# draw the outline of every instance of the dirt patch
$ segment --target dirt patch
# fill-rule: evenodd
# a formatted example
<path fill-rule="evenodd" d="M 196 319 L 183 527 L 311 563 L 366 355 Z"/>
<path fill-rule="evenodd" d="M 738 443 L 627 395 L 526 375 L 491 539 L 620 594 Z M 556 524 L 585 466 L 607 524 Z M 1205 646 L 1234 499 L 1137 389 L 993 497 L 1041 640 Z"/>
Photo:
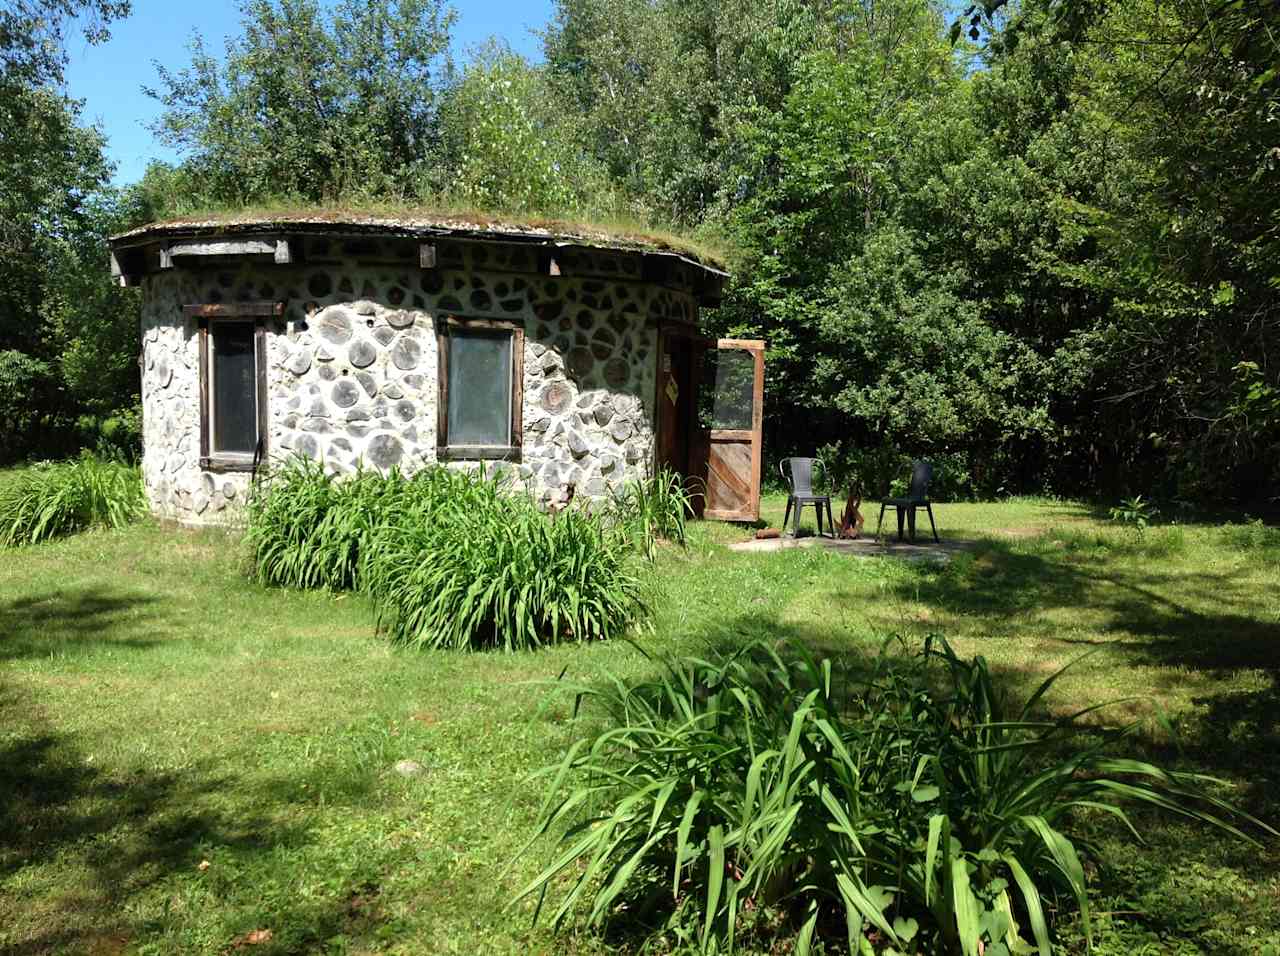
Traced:
<path fill-rule="evenodd" d="M 80 675 L 49 675 L 40 678 L 41 683 L 59 687 L 74 687 L 79 688 L 93 686 L 101 682 L 88 676 Z"/>
<path fill-rule="evenodd" d="M 231 944 L 231 950 L 241 950 L 269 943 L 273 937 L 272 930 L 265 928 L 252 930 L 235 938 Z"/>
<path fill-rule="evenodd" d="M 119 933 L 106 933 L 93 937 L 87 942 L 86 951 L 91 956 L 117 956 L 127 951 L 132 939 L 127 933 L 117 932 Z"/>

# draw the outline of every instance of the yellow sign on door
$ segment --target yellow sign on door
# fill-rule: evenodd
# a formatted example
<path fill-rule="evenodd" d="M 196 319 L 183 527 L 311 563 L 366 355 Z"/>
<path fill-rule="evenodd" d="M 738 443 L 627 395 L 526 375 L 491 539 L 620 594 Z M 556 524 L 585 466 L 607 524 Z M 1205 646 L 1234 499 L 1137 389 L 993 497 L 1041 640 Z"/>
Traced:
<path fill-rule="evenodd" d="M 678 387 L 674 378 L 669 378 L 665 390 L 667 396 L 673 405 L 677 404 L 678 396 Z"/>

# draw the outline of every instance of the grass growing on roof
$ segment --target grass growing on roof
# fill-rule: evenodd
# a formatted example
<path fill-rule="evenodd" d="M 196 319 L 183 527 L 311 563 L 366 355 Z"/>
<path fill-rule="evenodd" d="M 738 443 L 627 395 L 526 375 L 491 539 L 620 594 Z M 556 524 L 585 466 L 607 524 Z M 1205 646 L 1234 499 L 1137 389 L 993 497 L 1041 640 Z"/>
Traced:
<path fill-rule="evenodd" d="M 562 938 L 506 904 L 541 868 L 531 857 L 503 870 L 535 830 L 543 792 L 528 776 L 558 758 L 575 735 L 570 704 L 547 699 L 547 681 L 651 680 L 654 666 L 625 641 L 562 645 L 511 655 L 404 649 L 375 634 L 369 600 L 357 593 L 264 588 L 245 578 L 243 539 L 220 530 L 172 531 L 144 521 L 115 532 L 76 535 L 21 550 L 0 572 L 0 951 L 77 953 L 372 952 L 617 954 L 636 951 L 625 939 L 601 940 L 577 928 Z M 941 535 L 973 540 L 975 551 L 939 568 L 802 550 L 732 555 L 721 546 L 751 533 L 731 525 L 692 522 L 687 549 L 659 548 L 653 628 L 641 641 L 647 653 L 693 654 L 761 639 L 783 640 L 850 661 L 873 659 L 884 633 L 944 633 L 962 656 L 985 655 L 994 679 L 1019 698 L 1084 650 L 1099 649 L 1059 678 L 1043 702 L 1054 716 L 1105 698 L 1140 696 L 1093 719 L 1140 720 L 1130 754 L 1229 779 L 1231 798 L 1268 823 L 1280 819 L 1280 687 L 1277 670 L 1279 554 L 1274 528 L 1255 524 L 1156 526 L 1140 537 L 1071 502 L 1024 501 L 937 506 Z M 1091 889 L 1094 953 L 1106 956 L 1148 953 L 1257 955 L 1280 945 L 1280 845 L 1251 849 L 1189 823 L 1139 813 L 1143 844 L 1105 816 L 1084 819 L 1100 862 Z M 1064 913 L 1058 938 L 1066 954 L 1084 953 L 1083 926 Z M 785 498 L 767 498 L 763 516 L 777 526 Z M 1182 750 L 1172 748 L 1156 709 L 1180 732 Z M 407 758 L 423 768 L 412 777 L 392 769 Z M 247 934 L 270 929 L 271 940 L 249 947 Z"/>
<path fill-rule="evenodd" d="M 736 254 L 724 241 L 703 231 L 696 235 L 686 235 L 671 227 L 641 220 L 622 212 L 587 219 L 524 211 L 483 209 L 444 198 L 421 203 L 395 202 L 360 199 L 321 204 L 283 199 L 250 205 L 183 209 L 178 217 L 152 224 L 156 226 L 308 222 L 337 223 L 381 220 L 492 230 L 497 240 L 503 232 L 544 232 L 582 240 L 587 245 L 672 251 L 723 270 Z"/>

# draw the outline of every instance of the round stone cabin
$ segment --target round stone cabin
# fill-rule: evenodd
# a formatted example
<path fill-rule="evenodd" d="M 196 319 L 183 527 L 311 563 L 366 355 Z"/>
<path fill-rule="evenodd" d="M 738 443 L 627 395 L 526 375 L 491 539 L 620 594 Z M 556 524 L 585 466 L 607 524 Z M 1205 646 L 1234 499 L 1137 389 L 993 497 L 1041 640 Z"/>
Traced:
<path fill-rule="evenodd" d="M 676 342 L 696 338 L 700 308 L 718 302 L 726 275 L 714 262 L 648 241 L 573 227 L 545 228 L 439 218 L 333 218 L 319 216 L 155 223 L 117 236 L 111 242 L 112 271 L 121 284 L 142 286 L 143 477 L 152 512 L 189 525 L 233 521 L 255 477 L 269 464 L 295 454 L 319 461 L 334 474 L 397 468 L 407 473 L 438 461 L 507 472 L 515 484 L 545 501 L 562 495 L 571 483 L 579 495 L 597 498 L 662 464 L 658 443 L 661 401 L 677 402 L 678 383 L 660 374 L 663 338 Z"/>

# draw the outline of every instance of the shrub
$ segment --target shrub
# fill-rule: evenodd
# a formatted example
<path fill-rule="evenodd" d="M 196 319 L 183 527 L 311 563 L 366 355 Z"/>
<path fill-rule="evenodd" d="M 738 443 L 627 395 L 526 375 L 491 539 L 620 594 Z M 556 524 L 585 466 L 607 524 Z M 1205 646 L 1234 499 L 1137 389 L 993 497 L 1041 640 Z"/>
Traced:
<path fill-rule="evenodd" d="M 1112 507 L 1109 511 L 1109 519 L 1115 523 L 1136 529 L 1140 533 L 1145 532 L 1149 524 L 1155 520 L 1159 513 L 1159 509 L 1140 495 L 1131 498 L 1122 500 L 1119 506 Z"/>
<path fill-rule="evenodd" d="M 1219 533 L 1221 540 L 1229 546 L 1271 562 L 1280 560 L 1280 528 L 1269 526 L 1259 519 L 1235 524 L 1229 523 L 1222 526 Z"/>
<path fill-rule="evenodd" d="M 122 408 L 104 416 L 82 415 L 76 421 L 77 438 L 82 448 L 91 448 L 98 457 L 135 462 L 140 458 L 142 445 L 142 410 L 139 403 L 130 407 Z"/>
<path fill-rule="evenodd" d="M 32 543 L 98 526 L 118 528 L 138 518 L 144 512 L 144 496 L 140 473 L 137 468 L 114 461 L 105 461 L 86 454 L 73 461 L 37 464 L 0 485 L 0 546 L 10 547 Z"/>
<path fill-rule="evenodd" d="M 815 452 L 829 468 L 833 493 L 843 496 L 850 487 L 861 488 L 868 498 L 906 494 L 914 460 L 920 457 L 935 465 L 930 494 L 936 500 L 962 501 L 1003 494 L 1006 490 L 993 476 L 1004 472 L 998 467 L 981 468 L 972 453 L 921 450 L 914 454 L 895 446 L 843 440 L 821 446 Z M 775 464 L 770 474 L 777 475 Z"/>
<path fill-rule="evenodd" d="M 506 495 L 490 480 L 441 470 L 449 485 L 434 494 L 411 502 L 401 517 L 380 527 L 368 560 L 369 588 L 376 605 L 379 625 L 400 641 L 432 647 L 500 646 L 510 651 L 562 640 L 608 639 L 620 635 L 645 612 L 642 583 L 627 540 L 582 510 L 570 509 L 556 516 L 544 514 L 528 496 Z"/>
<path fill-rule="evenodd" d="M 677 473 L 665 468 L 650 478 L 630 481 L 614 495 L 609 511 L 611 518 L 650 561 L 655 560 L 657 543 L 662 540 L 673 542 L 683 547 L 687 540 L 687 517 L 691 513 L 693 495 L 686 489 L 683 479 Z"/>
<path fill-rule="evenodd" d="M 377 527 L 385 523 L 410 482 L 395 470 L 385 477 L 369 470 L 338 481 L 319 463 L 295 456 L 268 475 L 258 486 L 249 501 L 247 538 L 252 552 L 256 578 L 263 584 L 300 588 L 359 589 L 359 566 Z"/>
<path fill-rule="evenodd" d="M 0 461 L 12 461 L 29 452 L 33 446 L 33 436 L 39 433 L 38 425 L 56 390 L 56 383 L 53 371 L 47 363 L 17 350 L 0 349 Z"/>
<path fill-rule="evenodd" d="M 399 641 L 433 647 L 500 646 L 511 650 L 559 640 L 584 640 L 617 636 L 645 613 L 642 582 L 624 533 L 578 509 L 553 516 L 543 513 L 528 496 L 506 493 L 497 481 L 441 467 L 424 468 L 409 479 L 396 471 L 384 476 L 371 471 L 336 480 L 317 463 L 295 458 L 271 475 L 250 498 L 248 535 L 256 578 L 264 584 L 303 588 L 355 589 L 371 595 L 379 625 Z"/>
<path fill-rule="evenodd" d="M 688 658 L 667 663 L 662 677 L 639 684 L 572 688 L 603 706 L 604 729 L 573 744 L 561 762 L 543 772 L 551 778 L 538 836 L 565 828 L 561 848 L 517 899 L 566 887 L 552 918 L 558 926 L 583 904 L 593 927 L 619 915 L 698 940 L 704 950 L 730 949 L 751 920 L 767 916 L 795 935 L 794 952 L 807 954 L 816 938 L 846 937 L 849 952 L 866 952 L 871 937 L 898 950 L 998 954 L 1052 951 L 1049 918 L 1064 897 L 1078 907 L 1088 936 L 1089 906 L 1077 827 L 1079 813 L 1107 812 L 1133 831 L 1126 805 L 1141 805 L 1188 817 L 1247 840 L 1238 823 L 1260 824 L 1206 792 L 1207 778 L 1108 755 L 1117 735 L 1079 724 L 1079 716 L 1051 721 L 1036 716 L 1036 707 L 1059 675 L 1052 676 L 1008 719 L 984 659 L 960 660 L 945 643 L 930 638 L 919 655 L 903 660 L 884 655 L 868 677 L 840 677 L 830 661 L 788 661 L 758 645 L 716 662 Z"/>

